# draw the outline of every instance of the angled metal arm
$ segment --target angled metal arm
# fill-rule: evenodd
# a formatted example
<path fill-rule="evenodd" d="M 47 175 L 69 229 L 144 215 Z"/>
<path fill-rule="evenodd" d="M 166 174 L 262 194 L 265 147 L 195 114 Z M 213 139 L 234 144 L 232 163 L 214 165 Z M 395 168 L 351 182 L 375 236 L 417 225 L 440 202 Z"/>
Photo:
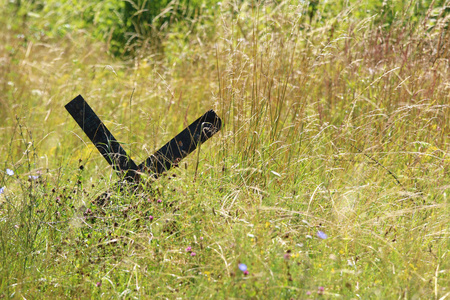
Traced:
<path fill-rule="evenodd" d="M 213 110 L 210 110 L 187 127 L 161 148 L 156 153 L 152 155 L 139 165 L 139 169 L 151 174 L 156 178 L 162 173 L 168 170 L 197 148 L 199 144 L 204 142 L 207 140 L 222 128 L 222 121 Z"/>
<path fill-rule="evenodd" d="M 128 156 L 126 152 L 99 118 L 81 95 L 80 95 L 64 106 L 86 134 L 109 164 L 118 172 L 122 173 L 132 171 L 136 172 L 139 169 L 132 159 Z"/>

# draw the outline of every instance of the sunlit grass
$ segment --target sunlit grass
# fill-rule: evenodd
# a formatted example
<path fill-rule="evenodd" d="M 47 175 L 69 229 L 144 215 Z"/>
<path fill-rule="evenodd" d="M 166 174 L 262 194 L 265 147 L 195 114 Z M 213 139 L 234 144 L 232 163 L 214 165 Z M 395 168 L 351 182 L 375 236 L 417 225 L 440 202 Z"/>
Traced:
<path fill-rule="evenodd" d="M 0 65 L 1 145 L 0 196 L 1 294 L 6 297 L 29 297 L 220 298 L 423 298 L 444 299 L 449 296 L 449 199 L 450 188 L 449 163 L 449 102 L 448 40 L 444 22 L 432 27 L 394 26 L 388 31 L 378 26 L 372 18 L 357 18 L 354 6 L 321 23 L 309 23 L 306 7 L 282 3 L 276 8 L 224 3 L 214 20 L 208 20 L 187 38 L 179 39 L 179 32 L 168 33 L 163 42 L 166 52 L 158 55 L 146 53 L 124 62 L 107 55 L 104 43 L 91 38 L 89 32 L 79 30 L 60 38 L 36 37 L 35 28 L 43 20 L 23 19 L 24 26 L 9 26 L 18 19 L 3 12 L 0 24 L 9 30 L 0 31 Z M 138 164 L 211 107 L 225 121 L 221 131 L 169 173 L 133 194 L 113 188 L 117 177 L 63 107 L 78 94 L 82 95 Z M 105 207 L 95 206 L 95 198 L 109 188 L 113 195 Z M 198 175 L 193 180 L 198 157 Z"/>

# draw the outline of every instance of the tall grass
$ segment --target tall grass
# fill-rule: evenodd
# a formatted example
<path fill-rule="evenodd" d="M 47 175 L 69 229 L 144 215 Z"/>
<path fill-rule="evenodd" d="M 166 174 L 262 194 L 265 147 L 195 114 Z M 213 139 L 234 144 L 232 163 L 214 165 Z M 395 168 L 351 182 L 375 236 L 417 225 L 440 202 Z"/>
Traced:
<path fill-rule="evenodd" d="M 1 293 L 7 297 L 28 297 L 213 298 L 427 298 L 444 299 L 450 295 L 449 260 L 449 106 L 448 15 L 437 7 L 420 16 L 414 15 L 414 5 L 397 10 L 389 27 L 377 16 L 360 17 L 369 3 L 343 5 L 338 11 L 322 3 L 313 14 L 306 4 L 223 2 L 215 18 L 204 17 L 190 35 L 177 28 L 162 38 L 164 54 L 144 53 L 129 61 L 117 61 L 106 54 L 106 43 L 94 40 L 86 30 L 75 30 L 63 37 L 53 39 L 39 32 L 41 22 L 51 21 L 31 17 L 18 20 L 13 14 L 3 13 L 0 20 L 5 30 L 0 32 L 0 84 L 2 168 L 0 186 L 6 188 L 0 197 Z M 135 160 L 139 163 L 211 107 L 224 119 L 224 129 L 201 147 L 199 155 L 191 155 L 177 168 L 136 194 L 113 190 L 109 205 L 97 208 L 93 199 L 115 183 L 115 175 L 62 106 L 81 93 Z M 239 262 L 248 265 L 248 276 L 238 269 Z M 318 230 L 327 234 L 326 240 L 317 236 Z M 7 168 L 15 171 L 13 176 L 6 175 Z M 198 175 L 193 180 L 198 158 Z"/>

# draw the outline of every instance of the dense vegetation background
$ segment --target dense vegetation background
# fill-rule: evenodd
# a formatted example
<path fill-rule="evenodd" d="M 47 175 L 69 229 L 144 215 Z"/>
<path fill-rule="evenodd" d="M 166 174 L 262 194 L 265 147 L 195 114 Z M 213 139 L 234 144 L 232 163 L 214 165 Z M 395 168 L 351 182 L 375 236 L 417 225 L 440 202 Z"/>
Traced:
<path fill-rule="evenodd" d="M 449 1 L 193 1 L 67 1 L 4 1 L 0 8 L 0 165 L 0 297 L 49 298 L 63 297 L 172 298 L 415 298 L 450 298 L 450 174 L 450 146 Z M 211 107 L 224 119 L 224 129 L 156 182 L 147 177 L 136 195 L 113 188 L 118 178 L 65 110 L 64 105 L 81 93 L 137 163 L 142 161 Z M 112 198 L 104 208 L 95 204 L 95 198 L 109 188 Z"/>

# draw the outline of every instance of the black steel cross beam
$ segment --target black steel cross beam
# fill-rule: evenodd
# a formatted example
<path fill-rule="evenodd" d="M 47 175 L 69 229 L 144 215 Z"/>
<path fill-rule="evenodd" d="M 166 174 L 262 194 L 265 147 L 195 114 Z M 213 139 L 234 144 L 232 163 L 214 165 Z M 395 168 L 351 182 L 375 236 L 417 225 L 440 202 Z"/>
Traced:
<path fill-rule="evenodd" d="M 156 178 L 161 174 L 168 170 L 197 148 L 198 145 L 206 141 L 222 128 L 222 121 L 213 110 L 208 111 L 177 135 L 154 154 L 148 158 L 138 166 L 133 161 L 87 103 L 80 94 L 65 106 L 67 110 L 107 161 L 120 175 L 124 175 L 130 182 L 139 179 L 139 172 L 144 172 Z"/>

